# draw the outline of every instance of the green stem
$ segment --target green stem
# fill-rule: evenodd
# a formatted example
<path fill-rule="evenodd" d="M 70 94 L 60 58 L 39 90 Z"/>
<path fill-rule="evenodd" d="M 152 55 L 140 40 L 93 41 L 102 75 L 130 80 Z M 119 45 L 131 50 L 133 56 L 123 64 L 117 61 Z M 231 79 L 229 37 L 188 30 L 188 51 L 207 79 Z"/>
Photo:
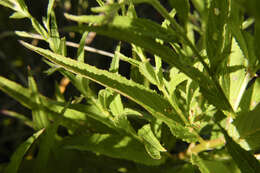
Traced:
<path fill-rule="evenodd" d="M 226 97 L 220 85 L 217 78 L 215 76 L 211 71 L 209 67 L 205 62 L 197 49 L 193 44 L 187 37 L 182 27 L 171 17 L 166 9 L 162 6 L 158 0 L 151 0 L 149 3 L 165 18 L 170 21 L 171 25 L 172 28 L 175 29 L 178 34 L 180 34 L 183 39 L 188 45 L 192 50 L 202 64 L 204 66 L 205 70 L 212 79 L 215 85 L 215 86 L 222 96 L 225 96 L 224 98 L 224 102 L 229 106 L 229 110 L 228 111 L 232 117 L 235 117 L 235 113 L 230 103 Z"/>
<path fill-rule="evenodd" d="M 173 93 L 173 100 L 165 89 L 164 87 L 158 87 L 163 93 L 164 95 L 168 100 L 173 107 L 174 109 L 180 117 L 185 124 L 186 125 L 190 125 L 190 124 L 186 117 L 183 113 L 181 109 L 179 107 L 176 101 L 177 99 L 175 95 Z"/>

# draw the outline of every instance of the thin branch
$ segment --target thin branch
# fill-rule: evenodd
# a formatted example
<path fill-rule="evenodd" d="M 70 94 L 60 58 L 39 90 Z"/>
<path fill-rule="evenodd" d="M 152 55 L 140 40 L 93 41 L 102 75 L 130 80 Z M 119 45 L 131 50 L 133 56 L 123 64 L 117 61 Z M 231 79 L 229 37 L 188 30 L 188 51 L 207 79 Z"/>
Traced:
<path fill-rule="evenodd" d="M 101 50 L 91 47 L 88 46 L 84 46 L 84 50 L 86 50 L 86 51 L 98 54 L 105 56 L 107 56 L 113 58 L 114 56 L 114 54 L 106 51 Z M 15 32 L 18 36 L 30 38 L 41 40 L 43 40 L 43 37 L 41 35 L 32 33 L 20 32 Z M 78 48 L 79 46 L 79 44 L 73 42 L 67 41 L 66 40 L 66 45 L 72 47 Z"/>

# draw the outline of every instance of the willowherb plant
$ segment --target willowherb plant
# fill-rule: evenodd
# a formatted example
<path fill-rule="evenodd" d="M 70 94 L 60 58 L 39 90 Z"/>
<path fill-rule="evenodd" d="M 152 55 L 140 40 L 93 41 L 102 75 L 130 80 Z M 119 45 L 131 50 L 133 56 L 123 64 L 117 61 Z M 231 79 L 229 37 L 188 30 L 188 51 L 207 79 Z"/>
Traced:
<path fill-rule="evenodd" d="M 259 94 L 260 85 L 257 77 L 253 78 L 254 84 L 250 81 L 259 68 L 259 16 L 255 9 L 256 0 L 248 3 L 242 0 L 169 0 L 172 10 L 168 11 L 162 6 L 158 0 L 122 0 L 117 2 L 97 0 L 99 7 L 90 8 L 97 15 L 80 15 L 64 14 L 67 19 L 80 24 L 64 28 L 63 31 L 82 33 L 82 38 L 79 45 L 76 59 L 66 57 L 66 45 L 72 45 L 59 35 L 54 9 L 55 0 L 49 0 L 47 15 L 43 20 L 44 27 L 29 13 L 26 3 L 22 0 L 1 0 L 0 4 L 15 11 L 11 18 L 29 18 L 37 34 L 24 31 L 15 31 L 18 36 L 43 40 L 49 44 L 49 49 L 41 48 L 20 40 L 22 45 L 46 58 L 46 63 L 50 65 L 49 74 L 57 71 L 70 81 L 81 94 L 79 98 L 68 101 L 64 100 L 63 93 L 57 89 L 56 100 L 45 97 L 38 92 L 36 83 L 29 70 L 28 82 L 29 88 L 24 87 L 5 78 L 0 76 L 0 89 L 17 100 L 26 107 L 32 110 L 32 120 L 23 119 L 26 124 L 34 128 L 35 134 L 24 142 L 13 155 L 5 172 L 23 172 L 27 162 L 32 171 L 41 172 L 83 172 L 94 171 L 90 168 L 102 166 L 111 171 L 115 169 L 122 172 L 154 171 L 159 172 L 195 172 L 199 170 L 204 173 L 215 172 L 258 172 L 260 168 L 259 162 L 254 155 L 260 149 Z M 84 46 L 90 31 L 132 44 L 132 57 L 128 57 L 120 53 L 121 41 L 112 55 L 101 51 L 104 55 L 113 56 L 109 70 L 102 70 L 88 64 L 84 60 L 84 50 L 94 50 Z M 160 24 L 148 19 L 139 18 L 134 8 L 142 2 L 152 6 L 164 19 L 164 23 Z M 125 61 L 131 65 L 130 80 L 119 74 L 119 61 Z M 37 152 L 31 162 L 22 160 L 28 151 L 37 148 Z M 95 93 L 89 86 L 91 81 L 106 87 Z M 185 141 L 188 145 L 183 152 L 178 150 L 177 140 Z M 69 133 L 66 137 L 60 136 L 57 131 L 59 126 L 65 127 Z M 162 68 L 163 63 L 167 64 L 167 69 Z M 247 10 L 250 17 L 244 18 Z M 128 163 L 135 163 L 140 169 Z M 146 52 L 153 56 L 148 58 Z M 89 166 L 93 162 L 96 166 Z M 96 153 L 101 156 L 89 154 Z M 139 122 L 141 126 L 134 123 Z"/>

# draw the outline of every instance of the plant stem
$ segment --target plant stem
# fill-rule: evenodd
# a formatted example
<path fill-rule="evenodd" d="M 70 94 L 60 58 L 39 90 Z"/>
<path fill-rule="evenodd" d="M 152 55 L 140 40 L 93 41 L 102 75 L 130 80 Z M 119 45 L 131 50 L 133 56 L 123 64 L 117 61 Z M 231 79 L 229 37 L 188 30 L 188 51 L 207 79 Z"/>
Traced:
<path fill-rule="evenodd" d="M 228 111 L 233 118 L 235 117 L 235 113 L 230 103 L 226 97 L 215 75 L 213 74 L 212 73 L 209 67 L 205 62 L 197 49 L 193 44 L 187 37 L 183 29 L 168 13 L 166 9 L 162 6 L 158 0 L 151 0 L 150 3 L 163 17 L 170 21 L 171 25 L 170 26 L 174 29 L 175 29 L 178 34 L 182 37 L 183 41 L 185 41 L 192 50 L 204 67 L 206 72 L 210 76 L 214 83 L 216 88 L 224 98 L 224 102 L 228 105 L 229 109 Z"/>

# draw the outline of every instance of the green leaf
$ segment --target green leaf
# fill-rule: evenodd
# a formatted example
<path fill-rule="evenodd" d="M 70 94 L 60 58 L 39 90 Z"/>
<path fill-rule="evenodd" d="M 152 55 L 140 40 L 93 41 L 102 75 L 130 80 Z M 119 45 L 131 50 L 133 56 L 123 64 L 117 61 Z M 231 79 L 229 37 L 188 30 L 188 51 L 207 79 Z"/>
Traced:
<path fill-rule="evenodd" d="M 155 136 L 151 128 L 150 124 L 146 124 L 148 125 L 144 125 L 141 129 L 138 130 L 138 135 L 143 139 L 146 150 L 150 156 L 154 159 L 161 159 L 160 151 L 161 152 L 166 152 L 167 150 L 163 147 L 162 146 L 158 140 Z"/>
<path fill-rule="evenodd" d="M 30 20 L 31 18 L 31 22 L 33 27 L 36 31 L 37 32 L 46 40 L 49 38 L 49 35 L 44 28 L 44 27 L 41 26 L 39 22 L 35 19 L 31 17 Z"/>
<path fill-rule="evenodd" d="M 155 85 L 159 85 L 160 86 L 161 84 L 155 71 L 153 67 L 149 62 L 150 61 L 144 61 L 146 62 L 142 62 L 139 66 L 140 73 L 146 77 L 149 81 L 150 82 Z"/>
<path fill-rule="evenodd" d="M 41 97 L 40 99 L 39 95 L 36 82 L 35 81 L 29 68 L 29 72 L 28 81 L 29 88 L 31 91 L 31 100 L 35 100 L 34 101 L 37 105 L 34 107 L 32 107 L 32 115 L 33 119 L 34 127 L 36 130 L 41 130 L 39 129 L 45 128 L 49 126 L 49 121 L 46 113 L 41 107 Z"/>
<path fill-rule="evenodd" d="M 205 10 L 206 2 L 203 0 L 192 0 L 192 2 L 195 7 L 199 12 L 203 14 L 203 13 Z"/>
<path fill-rule="evenodd" d="M 10 8 L 14 10 L 15 10 L 14 4 L 8 0 L 2 0 L 1 2 L 0 0 L 0 5 L 4 6 L 5 7 Z"/>
<path fill-rule="evenodd" d="M 15 0 L 14 2 L 19 4 L 19 5 L 23 12 L 28 12 L 28 9 L 24 1 L 25 0 Z"/>
<path fill-rule="evenodd" d="M 95 7 L 91 8 L 91 11 L 97 13 L 106 13 L 107 17 L 113 17 L 113 14 L 114 16 L 116 12 L 120 9 L 121 5 L 117 3 L 112 3 L 114 4 L 109 4 L 103 5 L 99 7 Z"/>
<path fill-rule="evenodd" d="M 51 61 L 57 64 L 74 73 L 79 74 L 104 86 L 108 87 L 117 92 L 139 104 L 142 106 L 154 116 L 159 119 L 166 123 L 171 129 L 173 134 L 185 140 L 192 141 L 196 141 L 197 139 L 196 135 L 192 133 L 187 129 L 183 126 L 181 124 L 182 121 L 172 113 L 169 109 L 171 106 L 169 102 L 155 92 L 148 89 L 140 85 L 117 74 L 111 73 L 104 70 L 100 70 L 94 67 L 57 54 L 51 52 L 51 51 L 36 47 L 24 42 L 22 44 L 28 48 L 42 55 Z"/>
<path fill-rule="evenodd" d="M 43 173 L 48 172 L 48 162 L 50 159 L 52 150 L 54 150 L 55 140 L 55 136 L 62 119 L 58 117 L 56 117 L 52 125 L 48 127 L 47 127 L 45 131 L 44 135 L 41 139 L 39 150 L 38 155 L 37 153 L 36 161 L 34 169 L 34 172 Z M 67 109 L 70 104 L 70 102 L 68 102 L 64 107 L 62 111 L 61 110 L 61 115 L 63 115 Z"/>
<path fill-rule="evenodd" d="M 206 48 L 208 57 L 210 62 L 211 68 L 214 72 L 219 64 L 222 60 L 223 56 L 221 56 L 222 49 L 224 48 L 224 44 L 225 38 L 224 40 L 225 25 L 227 21 L 228 17 L 228 10 L 229 4 L 228 0 L 213 0 L 215 1 L 211 1 L 209 12 L 208 21 L 207 21 L 206 42 Z"/>
<path fill-rule="evenodd" d="M 111 111 L 114 116 L 117 116 L 123 113 L 124 112 L 124 108 L 121 100 L 121 96 L 118 94 L 114 93 L 115 97 L 114 95 L 113 99 L 110 104 L 109 107 Z"/>
<path fill-rule="evenodd" d="M 71 138 L 63 141 L 64 145 L 62 146 L 67 149 L 76 149 L 82 151 L 90 151 L 101 154 L 111 157 L 116 158 L 131 160 L 135 162 L 144 164 L 149 165 L 158 165 L 164 162 L 165 158 L 163 158 L 159 160 L 155 160 L 150 157 L 145 150 L 143 144 L 132 138 L 127 136 L 123 136 L 115 134 L 114 135 L 108 134 L 91 134 L 93 135 L 89 135 L 74 137 Z"/>
<path fill-rule="evenodd" d="M 240 69 L 230 73 L 229 79 L 230 77 L 230 89 L 229 100 L 235 111 L 237 111 L 239 105 L 246 88 L 247 84 L 249 81 L 250 80 L 249 75 L 247 72 L 246 74 L 244 69 Z M 238 65 L 244 66 L 245 62 L 246 64 L 246 59 L 245 59 L 243 54 L 235 39 L 233 39 L 232 43 L 232 47 L 230 56 L 230 60 L 228 65 L 231 67 L 234 66 L 240 66 Z"/>
<path fill-rule="evenodd" d="M 183 24 L 187 24 L 186 23 L 188 19 L 188 16 L 190 9 L 189 1 L 187 0 L 169 0 L 169 2 L 173 8 L 175 8 L 177 12 L 177 14 L 179 18 L 182 22 Z"/>
<path fill-rule="evenodd" d="M 46 28 L 50 33 L 50 31 L 51 30 L 49 26 L 50 24 L 51 19 L 52 21 L 51 16 L 52 14 L 51 13 L 53 12 L 53 8 L 54 6 L 55 0 L 49 0 L 49 1 L 47 9 L 47 19 L 46 24 L 47 24 Z"/>
<path fill-rule="evenodd" d="M 240 139 L 245 139 L 248 144 L 250 149 L 252 150 L 256 150 L 260 148 L 260 122 L 259 112 L 260 114 L 260 105 L 258 105 L 254 110 L 247 112 L 245 112 L 241 114 L 235 119 L 234 124 L 236 127 L 239 133 L 240 137 Z"/>
<path fill-rule="evenodd" d="M 46 128 L 45 132 L 40 141 L 41 141 L 38 154 L 37 153 L 36 161 L 34 169 L 35 172 L 41 173 L 45 173 L 48 168 L 48 161 L 51 154 L 51 150 L 53 147 L 55 140 L 55 136 L 58 126 L 58 122 L 56 121 L 55 123 L 50 126 Z"/>
<path fill-rule="evenodd" d="M 228 169 L 222 162 L 218 161 L 210 161 L 201 159 L 198 155 L 192 155 L 191 158 L 192 165 L 193 164 L 198 166 L 200 171 L 202 172 L 200 173 L 210 173 L 217 172 L 226 173 L 230 173 L 231 171 L 232 170 L 228 170 Z"/>
<path fill-rule="evenodd" d="M 170 95 L 172 95 L 174 92 L 177 86 L 183 82 L 187 80 L 189 80 L 189 78 L 184 74 L 179 72 L 179 70 L 175 68 L 171 68 L 170 73 L 170 81 L 168 82 L 169 81 L 164 81 L 165 85 L 166 83 L 167 90 L 168 90 Z"/>
<path fill-rule="evenodd" d="M 52 11 L 51 13 L 50 20 L 51 18 L 50 23 L 51 21 L 50 26 L 51 24 L 50 30 L 50 34 L 49 32 L 50 37 L 48 41 L 51 49 L 55 52 L 60 54 L 63 52 L 59 52 L 60 48 L 59 48 L 61 43 L 60 42 L 60 38 L 58 30 L 58 27 L 56 21 L 56 17 L 54 11 Z"/>
<path fill-rule="evenodd" d="M 69 128 L 70 129 L 75 129 L 82 125 L 83 124 L 78 123 L 78 121 L 85 121 L 89 119 L 86 117 L 89 117 L 100 122 L 101 122 L 111 128 L 115 127 L 114 126 L 114 123 L 108 119 L 106 115 L 105 115 L 94 105 L 87 106 L 78 104 L 76 104 L 69 106 L 69 107 L 64 114 L 63 120 L 62 121 L 62 125 Z M 20 85 L 7 79 L 0 76 L 0 90 L 1 90 L 18 101 L 27 108 L 32 109 L 40 105 L 34 101 L 36 100 L 31 99 L 32 91 L 23 87 Z M 65 104 L 51 100 L 43 96 L 40 96 L 41 100 L 41 108 L 51 116 L 55 117 L 57 116 L 61 117 L 60 115 L 61 109 L 62 111 L 65 105 Z"/>
<path fill-rule="evenodd" d="M 110 23 L 105 25 L 97 26 L 89 26 L 71 27 L 66 30 L 80 31 L 85 30 L 90 30 L 119 40 L 123 40 L 134 44 L 143 48 L 147 51 L 152 54 L 157 55 L 163 59 L 167 63 L 176 67 L 199 84 L 202 93 L 212 104 L 221 109 L 233 112 L 233 110 L 229 102 L 225 99 L 225 95 L 221 90 L 221 88 L 217 88 L 212 80 L 197 69 L 184 63 L 181 57 L 174 51 L 166 46 L 162 45 L 154 40 L 158 38 L 166 42 L 172 41 L 173 37 L 175 37 L 175 32 L 170 30 L 163 30 L 166 29 L 157 24 L 153 22 L 140 19 L 130 18 L 126 17 L 116 16 L 114 20 Z M 77 21 L 83 21 L 87 22 L 100 23 L 100 16 L 78 16 L 66 15 L 67 18 Z M 153 32 L 151 31 L 158 29 L 158 32 Z M 138 23 L 142 23 L 141 25 Z"/>
<path fill-rule="evenodd" d="M 242 27 L 243 17 L 240 9 L 238 5 L 235 1 L 232 1 L 231 3 L 231 7 L 230 20 L 229 20 L 231 28 L 232 33 L 237 41 L 245 57 L 248 58 L 248 51 L 247 44 L 242 32 Z"/>
<path fill-rule="evenodd" d="M 77 57 L 78 61 L 83 62 L 84 62 L 84 61 L 85 55 L 84 57 L 85 53 L 84 48 L 86 42 L 86 38 L 87 38 L 89 32 L 84 32 L 80 41 L 80 45 L 77 52 Z"/>
<path fill-rule="evenodd" d="M 136 34 L 148 37 L 154 39 L 158 38 L 159 39 L 163 40 L 165 42 L 172 42 L 176 40 L 177 39 L 176 35 L 174 31 L 170 29 L 166 29 L 162 27 L 158 24 L 152 21 L 147 19 L 137 18 L 132 18 L 125 16 L 115 16 L 113 20 L 107 25 L 116 27 L 118 29 L 123 29 L 126 31 L 130 32 L 130 31 L 135 33 Z M 104 16 L 99 16 L 101 15 L 95 16 L 77 16 L 66 14 L 65 13 L 65 17 L 71 20 L 78 21 L 76 22 L 93 23 L 102 24 L 105 18 Z M 85 27 L 81 28 L 84 29 L 84 28 Z"/>
<path fill-rule="evenodd" d="M 115 55 L 112 59 L 112 61 L 110 65 L 109 71 L 114 73 L 118 73 L 119 67 L 120 55 L 117 53 L 115 53 Z M 120 53 L 121 46 L 121 42 L 117 45 L 116 50 L 115 52 L 119 52 Z"/>
<path fill-rule="evenodd" d="M 15 12 L 8 18 L 16 19 L 20 19 L 28 17 L 24 15 L 26 14 L 19 12 Z"/>
<path fill-rule="evenodd" d="M 102 89 L 104 90 L 100 90 L 98 94 L 98 101 L 104 110 L 106 111 L 108 110 L 111 103 L 114 98 L 114 96 L 113 92 L 109 89 Z"/>
<path fill-rule="evenodd" d="M 241 111 L 246 112 L 252 111 L 258 104 L 260 101 L 260 92 L 259 94 L 260 86 L 260 82 L 258 78 L 255 81 L 253 86 L 246 90 L 240 103 Z"/>
<path fill-rule="evenodd" d="M 11 160 L 11 161 L 7 167 L 5 171 L 5 173 L 14 173 L 18 172 L 18 170 L 23 159 L 25 155 L 30 148 L 33 143 L 39 138 L 44 131 L 44 129 L 42 129 L 35 133 L 16 149 L 15 153 L 12 155 Z"/>
<path fill-rule="evenodd" d="M 1 110 L 0 112 L 5 115 L 16 118 L 20 120 L 25 124 L 30 127 L 33 128 L 33 122 L 28 118 L 26 116 L 19 113 L 13 111 L 7 110 L 3 109 L 5 110 Z"/>
<path fill-rule="evenodd" d="M 258 160 L 248 151 L 245 150 L 231 138 L 223 128 L 221 128 L 226 140 L 226 147 L 228 151 L 237 165 L 243 173 L 255 173 L 259 172 L 260 168 L 260 164 Z"/>

